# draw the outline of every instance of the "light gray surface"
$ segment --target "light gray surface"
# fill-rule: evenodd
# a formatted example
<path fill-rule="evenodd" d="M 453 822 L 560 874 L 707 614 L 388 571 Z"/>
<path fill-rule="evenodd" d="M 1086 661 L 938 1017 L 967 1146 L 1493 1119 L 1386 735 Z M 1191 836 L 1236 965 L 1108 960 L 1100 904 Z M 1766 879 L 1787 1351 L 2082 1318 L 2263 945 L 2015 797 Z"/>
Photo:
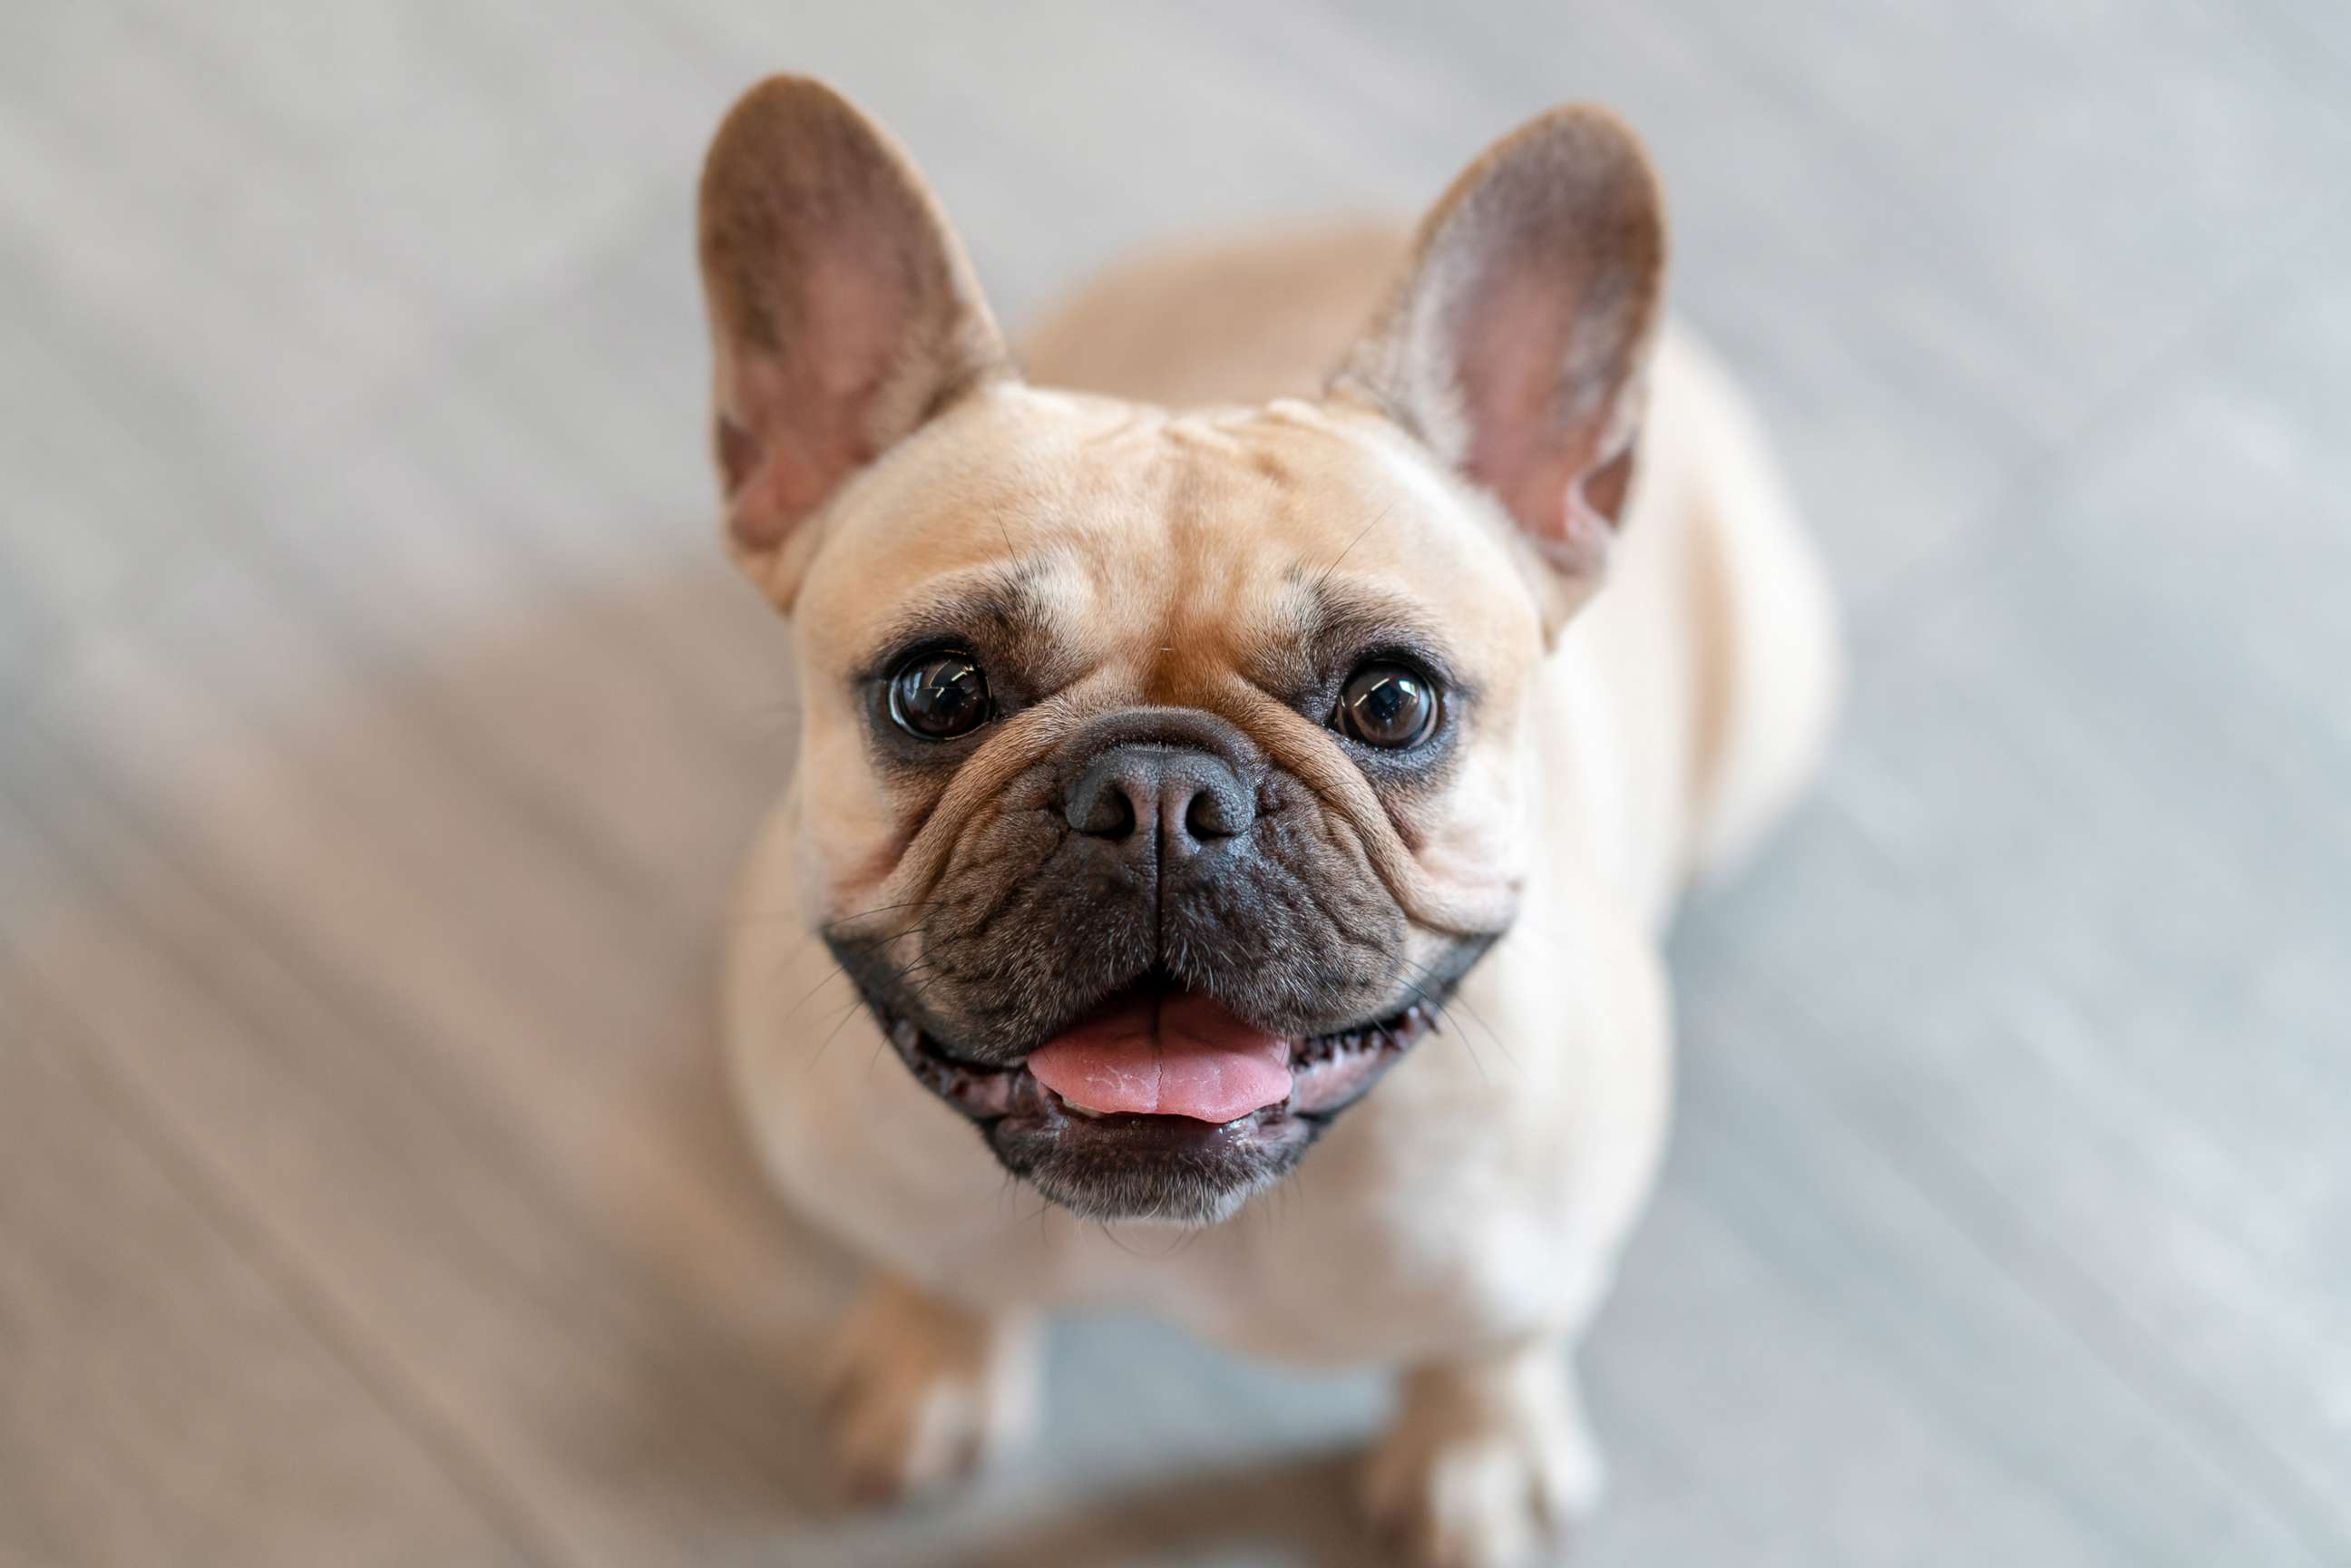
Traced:
<path fill-rule="evenodd" d="M 707 980 L 728 867 L 790 748 L 780 636 L 713 548 L 687 214 L 699 146 L 734 91 L 770 68 L 824 71 L 886 118 L 928 167 L 1015 320 L 1095 259 L 1196 225 L 1425 201 L 1483 141 L 1554 99 L 1611 100 L 1653 139 L 1677 205 L 1678 299 L 1757 389 L 1849 599 L 1857 688 L 1827 785 L 1753 875 L 1697 907 L 1676 946 L 1687 1037 L 1681 1125 L 1663 1192 L 1587 1359 L 1616 1493 L 1585 1543 L 1590 1564 L 2320 1564 L 2351 1558 L 2351 716 L 2343 695 L 2351 549 L 2351 19 L 2319 3 L 1611 4 L 1478 7 L 1205 5 L 886 7 L 690 4 L 310 8 L 229 4 L 12 7 L 0 28 L 0 1563 L 1358 1563 L 1346 1468 L 1384 1402 L 1375 1384 L 1236 1365 L 1132 1321 L 1072 1324 L 1056 1337 L 1047 1444 L 963 1506 L 863 1521 L 831 1511 L 806 1406 L 806 1357 L 847 1275 L 762 1197 L 726 1121 L 709 1048 Z"/>

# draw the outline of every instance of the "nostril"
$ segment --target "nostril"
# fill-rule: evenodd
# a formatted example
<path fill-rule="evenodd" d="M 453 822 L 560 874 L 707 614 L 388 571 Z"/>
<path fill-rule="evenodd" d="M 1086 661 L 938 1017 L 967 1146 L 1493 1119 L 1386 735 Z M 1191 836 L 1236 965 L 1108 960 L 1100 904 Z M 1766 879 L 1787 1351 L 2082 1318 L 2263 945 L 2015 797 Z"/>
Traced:
<path fill-rule="evenodd" d="M 1134 804 L 1127 791 L 1113 779 L 1091 779 L 1071 804 L 1066 816 L 1074 829 L 1089 836 L 1116 841 L 1125 839 L 1134 833 L 1137 820 Z"/>
<path fill-rule="evenodd" d="M 1215 787 L 1202 787 L 1191 799 L 1183 816 L 1184 829 L 1192 839 L 1203 842 L 1234 836 L 1247 824 L 1237 821 L 1230 803 Z"/>
<path fill-rule="evenodd" d="M 1112 789 L 1104 791 L 1102 800 L 1096 811 L 1091 831 L 1106 838 L 1122 839 L 1130 836 L 1137 826 L 1137 815 L 1132 797 L 1123 789 Z"/>

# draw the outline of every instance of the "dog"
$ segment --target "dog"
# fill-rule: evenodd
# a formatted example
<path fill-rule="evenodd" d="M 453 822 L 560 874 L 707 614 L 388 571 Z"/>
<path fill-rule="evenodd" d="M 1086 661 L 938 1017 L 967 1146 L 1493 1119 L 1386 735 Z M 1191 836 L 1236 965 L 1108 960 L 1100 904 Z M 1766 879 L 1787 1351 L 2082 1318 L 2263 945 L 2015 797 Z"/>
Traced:
<path fill-rule="evenodd" d="M 892 137 L 824 84 L 778 77 L 750 89 L 716 131 L 699 187 L 699 255 L 714 351 L 715 443 L 728 552 L 791 625 L 800 705 L 797 771 L 750 857 L 728 957 L 724 1015 L 733 1087 L 772 1181 L 874 1270 L 838 1343 L 828 1407 L 846 1480 L 879 1496 L 946 1484 L 1018 1438 L 1035 1416 L 1039 1316 L 1071 1304 L 1138 1303 L 1241 1353 L 1396 1369 L 1399 1409 L 1364 1471 L 1369 1510 L 1418 1563 L 1511 1563 L 1545 1551 L 1593 1503 L 1603 1476 L 1568 1360 L 1652 1183 L 1669 1113 L 1670 1020 L 1659 938 L 1684 887 L 1736 863 L 1814 770 L 1840 684 L 1832 596 L 1751 418 L 1704 351 L 1662 321 L 1666 241 L 1657 182 L 1635 137 L 1605 110 L 1568 106 L 1530 121 L 1474 161 L 1415 230 L 1350 225 L 1171 252 L 1108 275 L 1037 330 L 1018 367 L 935 198 Z M 1134 1241 L 1189 1227 L 1182 1247 Z"/>

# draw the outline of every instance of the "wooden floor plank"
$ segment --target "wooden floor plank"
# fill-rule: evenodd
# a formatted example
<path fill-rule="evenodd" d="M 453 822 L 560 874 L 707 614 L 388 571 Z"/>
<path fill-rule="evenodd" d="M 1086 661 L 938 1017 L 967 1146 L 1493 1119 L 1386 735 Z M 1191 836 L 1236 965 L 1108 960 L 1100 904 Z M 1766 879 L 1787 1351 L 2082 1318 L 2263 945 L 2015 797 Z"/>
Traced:
<path fill-rule="evenodd" d="M 549 1563 L 471 1473 L 404 1422 L 275 1275 L 199 1175 L 172 1161 L 132 1109 L 122 1103 L 58 998 L 28 984 L 0 957 L 0 1559 L 95 1568 L 141 1568 L 162 1563 L 260 1568 L 272 1564 L 508 1565 Z"/>
<path fill-rule="evenodd" d="M 474 1046 L 491 1079 L 470 1076 L 449 1053 L 470 1048 L 408 1011 L 351 991 L 312 941 L 350 911 L 314 910 L 307 930 L 211 890 L 179 867 L 202 847 L 162 852 L 68 758 L 32 758 L 51 800 L 77 799 L 70 810 L 44 810 L 40 841 L 17 847 L 11 884 L 42 895 L 8 912 L 9 933 L 49 987 L 89 995 L 89 1028 L 100 1058 L 210 1161 L 214 1177 L 352 1324 L 355 1340 L 406 1378 L 418 1408 L 461 1438 L 486 1479 L 528 1500 L 531 1526 L 582 1563 L 714 1554 L 713 1542 L 770 1538 L 807 1511 L 815 1480 L 802 1368 L 820 1305 L 835 1299 L 820 1249 L 793 1244 L 757 1190 L 716 1097 L 692 1000 L 682 997 L 668 1030 L 649 1030 L 642 1007 L 617 1011 L 601 1033 L 540 1019 L 528 1053 Z M 467 999 L 423 960 L 403 978 L 447 1008 Z M 623 1063 L 610 1052 L 618 1031 L 633 1033 L 641 1053 Z M 534 1054 L 541 1077 L 518 1082 Z"/>

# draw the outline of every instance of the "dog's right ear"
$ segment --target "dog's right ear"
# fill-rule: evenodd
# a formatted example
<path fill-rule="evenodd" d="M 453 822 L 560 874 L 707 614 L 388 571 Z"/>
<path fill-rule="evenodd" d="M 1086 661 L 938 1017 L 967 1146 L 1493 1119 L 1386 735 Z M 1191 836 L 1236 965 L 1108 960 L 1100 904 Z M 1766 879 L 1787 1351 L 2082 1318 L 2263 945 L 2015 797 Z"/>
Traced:
<path fill-rule="evenodd" d="M 1540 116 L 1492 147 L 1454 183 L 1423 223 L 1405 274 L 1384 308 L 1331 380 L 1332 394 L 1373 406 L 1420 438 L 1439 458 L 1496 497 L 1543 567 L 1537 584 L 1551 634 L 1595 586 L 1627 498 L 1661 298 L 1666 242 L 1657 182 L 1635 137 L 1611 113 L 1573 105 Z"/>
<path fill-rule="evenodd" d="M 807 78 L 776 76 L 749 89 L 724 120 L 706 158 L 699 193 L 698 249 L 714 350 L 716 452 L 727 509 L 728 549 L 779 607 L 789 611 L 815 542 L 812 520 L 846 479 L 979 382 L 1011 372 L 1001 337 L 980 295 L 967 259 L 918 172 L 888 134 L 828 86 Z"/>

